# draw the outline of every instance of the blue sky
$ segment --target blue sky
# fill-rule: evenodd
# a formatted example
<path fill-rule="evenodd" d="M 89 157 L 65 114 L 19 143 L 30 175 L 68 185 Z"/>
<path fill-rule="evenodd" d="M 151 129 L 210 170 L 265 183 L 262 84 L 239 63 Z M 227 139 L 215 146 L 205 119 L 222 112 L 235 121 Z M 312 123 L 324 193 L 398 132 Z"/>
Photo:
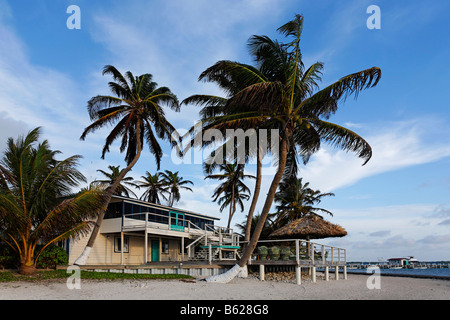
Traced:
<path fill-rule="evenodd" d="M 374 156 L 365 167 L 356 156 L 324 146 L 301 171 L 301 175 L 310 183 L 311 187 L 336 194 L 320 204 L 335 215 L 326 218 L 345 227 L 350 235 L 340 239 L 327 239 L 318 241 L 347 248 L 349 260 L 370 260 L 411 255 L 423 260 L 450 260 L 450 141 L 448 87 L 450 44 L 446 35 L 449 30 L 447 13 L 450 8 L 448 1 L 305 1 L 247 0 L 220 1 L 212 0 L 116 1 L 52 0 L 27 2 L 0 0 L 0 141 L 22 134 L 37 126 L 43 126 L 43 138 L 48 139 L 52 147 L 62 151 L 65 157 L 78 153 L 83 156 L 81 169 L 90 181 L 98 177 L 96 169 L 106 169 L 109 164 L 125 166 L 117 145 L 102 161 L 100 155 L 107 129 L 80 141 L 79 137 L 89 122 L 85 104 L 93 95 L 109 93 L 106 84 L 110 79 L 101 75 L 102 66 L 110 63 L 123 72 L 130 70 L 135 74 L 152 73 L 158 85 L 170 87 L 180 100 L 197 93 L 222 94 L 214 85 L 196 82 L 200 73 L 220 59 L 252 63 L 246 48 L 248 38 L 255 34 L 281 38 L 276 32 L 277 28 L 298 14 L 304 15 L 304 29 L 301 43 L 304 62 L 307 66 L 319 60 L 325 64 L 322 87 L 348 74 L 374 66 L 381 67 L 383 76 L 377 87 L 361 93 L 357 100 L 348 99 L 331 120 L 355 130 L 372 144 Z M 183 177 L 195 181 L 194 193 L 184 192 L 178 206 L 220 217 L 222 226 L 227 224 L 227 212 L 219 213 L 217 204 L 210 201 L 215 184 L 211 181 L 204 181 L 200 165 L 178 165 L 173 162 L 170 149 L 166 147 L 162 168 L 179 171 Z M 166 112 L 176 128 L 189 128 L 198 117 L 198 108 L 184 105 L 180 113 Z M 147 171 L 155 172 L 157 166 L 149 152 L 145 152 L 131 175 L 137 179 Z M 381 8 L 381 30 L 370 30 L 366 27 L 367 7 L 374 4 Z M 81 10 L 81 30 L 69 30 L 66 26 L 68 5 L 78 5 Z M 261 200 L 256 210 L 260 210 L 270 182 L 270 176 L 265 174 Z M 244 213 L 235 214 L 234 223 L 243 222 Z M 248 166 L 249 174 L 256 169 Z"/>

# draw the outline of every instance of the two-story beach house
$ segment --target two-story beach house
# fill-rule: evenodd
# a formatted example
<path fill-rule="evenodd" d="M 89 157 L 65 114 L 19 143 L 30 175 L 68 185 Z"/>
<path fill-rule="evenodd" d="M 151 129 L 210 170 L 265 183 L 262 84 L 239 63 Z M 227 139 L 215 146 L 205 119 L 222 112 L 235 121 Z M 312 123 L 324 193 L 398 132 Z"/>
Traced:
<path fill-rule="evenodd" d="M 118 196 L 113 196 L 88 260 L 87 265 L 140 265 L 154 262 L 169 261 L 207 260 L 236 260 L 239 244 L 239 235 L 230 230 L 214 225 L 219 218 L 182 209 L 158 205 L 135 199 Z M 82 252 L 89 238 L 87 236 L 69 242 L 66 247 L 69 254 L 69 265 L 74 262 Z"/>

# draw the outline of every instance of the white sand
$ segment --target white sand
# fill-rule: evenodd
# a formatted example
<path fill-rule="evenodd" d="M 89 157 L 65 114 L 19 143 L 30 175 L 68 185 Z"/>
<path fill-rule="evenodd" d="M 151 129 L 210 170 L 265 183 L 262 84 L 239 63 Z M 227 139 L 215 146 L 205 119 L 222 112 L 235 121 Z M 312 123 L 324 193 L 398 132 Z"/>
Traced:
<path fill-rule="evenodd" d="M 0 299 L 100 299 L 104 300 L 113 299 L 145 299 L 174 300 L 178 299 L 193 300 L 230 299 L 245 300 L 268 300 L 315 299 L 444 299 L 450 299 L 450 281 L 444 280 L 422 279 L 395 277 L 381 277 L 381 289 L 368 289 L 366 284 L 368 276 L 349 274 L 347 280 L 331 280 L 327 282 L 319 279 L 316 283 L 305 281 L 300 285 L 273 281 L 260 281 L 256 279 L 235 279 L 227 284 L 207 283 L 199 280 L 194 283 L 177 280 L 115 280 L 111 281 L 99 280 L 81 280 L 81 288 L 69 290 L 64 280 L 48 280 L 37 283 L 24 281 L 7 283 L 0 283 Z"/>

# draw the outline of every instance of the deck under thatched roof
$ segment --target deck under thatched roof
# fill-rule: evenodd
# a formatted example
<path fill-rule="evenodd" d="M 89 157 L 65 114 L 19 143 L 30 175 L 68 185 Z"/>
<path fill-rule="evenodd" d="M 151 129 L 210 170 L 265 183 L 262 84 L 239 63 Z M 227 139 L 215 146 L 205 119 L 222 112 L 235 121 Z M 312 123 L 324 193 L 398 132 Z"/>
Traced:
<path fill-rule="evenodd" d="M 321 217 L 315 214 L 311 214 L 303 217 L 299 219 L 293 221 L 287 225 L 271 233 L 270 236 L 272 238 L 299 238 L 318 239 L 332 237 L 342 237 L 347 235 L 347 231 L 342 227 L 325 220 Z"/>

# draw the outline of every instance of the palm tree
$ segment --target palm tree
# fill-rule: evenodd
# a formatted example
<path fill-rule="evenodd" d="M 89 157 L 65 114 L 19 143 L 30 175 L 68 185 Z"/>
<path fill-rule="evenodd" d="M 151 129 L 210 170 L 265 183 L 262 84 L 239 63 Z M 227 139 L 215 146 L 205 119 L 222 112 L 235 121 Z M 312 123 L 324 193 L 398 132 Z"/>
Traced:
<path fill-rule="evenodd" d="M 106 172 L 100 169 L 97 171 L 103 174 L 107 179 L 101 180 L 96 180 L 91 183 L 97 185 L 111 186 L 117 179 L 121 173 L 120 166 L 115 166 L 109 165 L 108 168 L 112 172 Z M 114 195 L 130 197 L 130 194 L 137 198 L 136 194 L 129 188 L 126 185 L 138 188 L 140 187 L 135 183 L 131 181 L 135 180 L 131 177 L 123 177 L 120 182 L 117 186 Z"/>
<path fill-rule="evenodd" d="M 141 195 L 140 199 L 149 202 L 157 204 L 161 204 L 160 196 L 166 201 L 168 201 L 167 197 L 164 195 L 169 193 L 167 185 L 165 181 L 162 177 L 162 173 L 158 172 L 153 175 L 146 170 L 146 176 L 141 176 L 145 181 L 136 181 L 140 187 L 144 188 L 145 192 Z"/>
<path fill-rule="evenodd" d="M 40 128 L 36 128 L 28 133 L 25 137 L 21 137 L 16 140 L 9 137 L 6 150 L 0 164 L 0 220 L 2 224 L 0 239 L 4 241 L 17 252 L 20 258 L 19 273 L 30 274 L 34 273 L 39 256 L 48 245 L 78 235 L 87 233 L 92 225 L 88 220 L 95 217 L 102 205 L 104 194 L 104 188 L 90 188 L 74 194 L 72 189 L 87 179 L 77 170 L 78 162 L 81 157 L 76 155 L 60 161 L 55 159 L 55 155 L 60 152 L 50 150 L 47 140 L 38 144 Z M 43 246 L 39 252 L 35 251 L 38 244 Z"/>
<path fill-rule="evenodd" d="M 192 192 L 193 190 L 185 185 L 189 184 L 193 186 L 193 182 L 189 180 L 184 180 L 184 178 L 178 175 L 178 171 L 174 173 L 173 171 L 165 170 L 161 175 L 169 193 L 169 200 L 168 202 L 170 207 L 173 207 L 174 202 L 179 201 L 181 196 L 180 193 L 180 189 L 188 190 Z"/>
<path fill-rule="evenodd" d="M 236 202 L 241 207 L 241 213 L 244 209 L 243 200 L 247 200 L 250 199 L 250 189 L 244 184 L 243 179 L 248 178 L 255 178 L 253 175 L 244 175 L 244 166 L 237 164 L 223 164 L 219 166 L 221 174 L 211 174 L 206 176 L 205 179 L 215 179 L 224 182 L 219 185 L 215 190 L 212 197 L 214 202 L 218 200 L 219 205 L 221 205 L 220 212 L 222 212 L 225 207 L 229 206 L 229 215 L 227 227 L 229 230 L 232 218 L 236 210 Z"/>
<path fill-rule="evenodd" d="M 93 246 L 110 200 L 120 182 L 137 162 L 143 149 L 144 139 L 147 143 L 150 151 L 155 157 L 158 171 L 163 153 L 157 138 L 171 141 L 171 134 L 176 130 L 166 118 L 162 104 L 169 106 L 172 110 L 179 111 L 178 98 L 166 87 L 158 87 L 157 83 L 152 81 L 152 74 L 144 74 L 136 77 L 129 71 L 122 75 L 114 66 L 106 65 L 103 70 L 103 75 L 108 74 L 112 76 L 114 81 L 109 82 L 109 86 L 114 96 L 107 96 L 99 95 L 90 99 L 88 103 L 88 110 L 92 123 L 84 131 L 81 136 L 82 141 L 90 133 L 109 125 L 116 124 L 107 137 L 102 152 L 102 159 L 111 145 L 116 139 L 121 139 L 120 152 L 126 151 L 125 160 L 127 165 L 110 187 L 102 212 L 99 216 L 96 224 L 84 251 L 75 263 L 81 265 L 86 264 L 90 251 Z M 172 145 L 177 142 L 172 141 Z"/>
<path fill-rule="evenodd" d="M 203 131 L 210 129 L 217 129 L 221 131 L 223 136 L 226 137 L 226 130 L 233 126 L 233 111 L 226 108 L 228 99 L 250 85 L 260 81 L 259 71 L 252 66 L 241 63 L 229 61 L 220 61 L 204 71 L 199 77 L 199 81 L 215 82 L 227 94 L 227 98 L 211 95 L 193 95 L 185 99 L 182 103 L 189 104 L 204 105 L 200 111 L 201 121 L 203 127 Z M 253 214 L 258 200 L 261 187 L 262 173 L 262 160 L 268 149 L 264 148 L 264 144 L 270 144 L 270 139 L 261 142 L 259 138 L 255 144 L 247 146 L 244 140 L 245 162 L 256 156 L 256 173 L 255 186 L 251 203 L 247 217 L 247 226 L 244 233 L 246 242 L 250 241 L 251 224 L 253 220 Z M 225 142 L 212 152 L 210 156 L 204 163 L 204 170 L 208 175 L 215 169 L 218 163 L 224 163 L 229 155 L 223 152 L 226 150 L 233 150 L 233 154 L 242 146 L 237 142 L 233 140 L 225 140 Z M 256 116 L 239 122 L 235 129 L 253 130 L 264 129 L 265 118 Z M 211 142 L 193 138 L 193 142 L 198 141 L 202 141 L 202 146 L 208 146 Z M 232 148 L 227 147 L 229 143 L 234 144 Z M 223 155 L 223 159 L 217 158 Z M 242 161 L 237 161 L 241 164 Z"/>
<path fill-rule="evenodd" d="M 266 220 L 260 236 L 260 240 L 265 240 L 269 239 L 269 235 L 274 231 L 273 226 L 274 225 L 270 222 L 268 217 Z M 250 225 L 250 236 L 252 235 L 261 217 L 261 215 L 259 214 L 255 214 L 251 220 Z M 236 224 L 236 225 L 239 229 L 240 233 L 245 233 L 247 229 L 248 225 L 248 217 L 246 217 L 246 219 L 240 224 Z"/>
<path fill-rule="evenodd" d="M 323 193 L 318 190 L 309 189 L 309 182 L 303 183 L 302 178 L 298 178 L 294 176 L 291 176 L 281 182 L 279 186 L 279 190 L 275 195 L 275 202 L 277 203 L 274 224 L 278 228 L 304 216 L 310 214 L 314 214 L 318 215 L 318 212 L 326 213 L 333 216 L 331 212 L 325 209 L 314 207 L 321 202 L 323 197 L 334 196 L 334 193 Z"/>
<path fill-rule="evenodd" d="M 217 125 L 233 127 L 240 123 L 257 118 L 265 120 L 265 127 L 278 130 L 279 136 L 278 165 L 262 209 L 261 218 L 252 236 L 250 241 L 236 267 L 227 275 L 221 278 L 230 279 L 230 274 L 236 274 L 247 262 L 256 246 L 260 234 L 271 208 L 276 191 L 288 164 L 293 162 L 291 157 L 298 155 L 307 156 L 320 148 L 320 142 L 324 141 L 347 151 L 352 151 L 365 160 L 363 164 L 370 160 L 372 153 L 370 145 L 355 132 L 326 120 L 337 111 L 338 103 L 352 95 L 356 98 L 361 90 L 376 86 L 381 76 L 380 68 L 374 67 L 348 75 L 319 91 L 318 83 L 321 79 L 323 64 L 318 62 L 305 69 L 301 59 L 300 40 L 303 27 L 303 17 L 297 14 L 294 19 L 283 25 L 277 30 L 293 41 L 281 43 L 266 36 L 252 36 L 249 41 L 251 52 L 258 65 L 258 72 L 245 70 L 232 63 L 226 63 L 227 72 L 232 73 L 246 81 L 256 81 L 232 96 L 227 102 L 225 107 L 232 116 L 228 116 L 227 123 L 223 121 L 226 116 L 222 117 L 220 124 L 213 118 L 209 127 Z"/>

